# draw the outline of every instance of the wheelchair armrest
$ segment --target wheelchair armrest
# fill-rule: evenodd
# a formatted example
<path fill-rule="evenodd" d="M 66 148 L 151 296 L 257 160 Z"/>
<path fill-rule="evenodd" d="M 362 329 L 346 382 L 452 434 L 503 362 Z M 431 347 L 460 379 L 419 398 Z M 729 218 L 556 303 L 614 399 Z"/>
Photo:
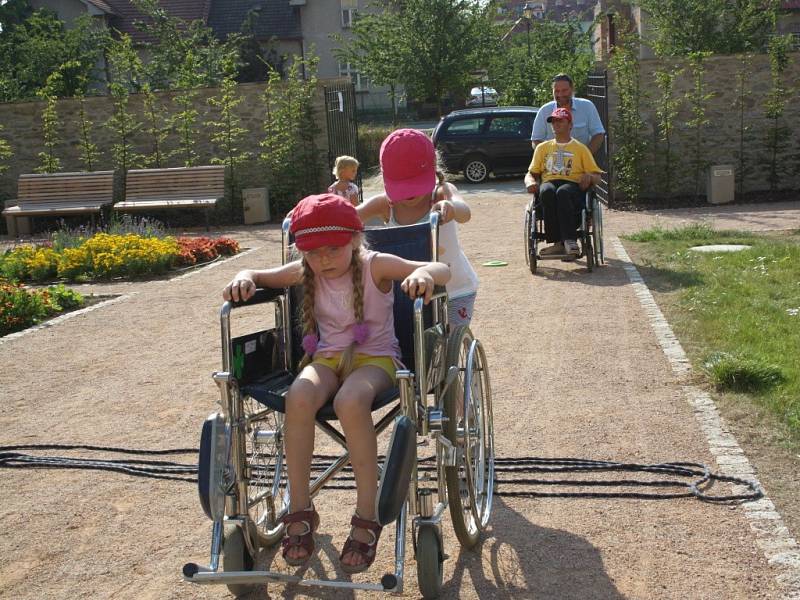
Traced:
<path fill-rule="evenodd" d="M 259 288 L 248 300 L 236 302 L 228 302 L 231 306 L 231 308 L 237 308 L 245 306 L 250 306 L 268 302 L 273 302 L 278 298 L 285 294 L 285 290 L 281 288 Z"/>

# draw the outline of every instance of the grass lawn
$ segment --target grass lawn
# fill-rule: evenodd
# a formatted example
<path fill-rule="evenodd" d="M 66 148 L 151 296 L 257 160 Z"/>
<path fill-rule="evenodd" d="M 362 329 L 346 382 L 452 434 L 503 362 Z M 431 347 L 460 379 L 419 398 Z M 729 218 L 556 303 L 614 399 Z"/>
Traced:
<path fill-rule="evenodd" d="M 701 224 L 667 231 L 659 228 L 642 231 L 624 238 L 625 244 L 685 349 L 696 371 L 703 374 L 729 402 L 750 402 L 771 414 L 786 430 L 790 445 L 800 444 L 800 231 L 763 234 L 754 234 L 738 231 L 715 231 Z M 729 253 L 703 253 L 690 250 L 692 246 L 708 244 L 748 244 L 751 249 Z"/>

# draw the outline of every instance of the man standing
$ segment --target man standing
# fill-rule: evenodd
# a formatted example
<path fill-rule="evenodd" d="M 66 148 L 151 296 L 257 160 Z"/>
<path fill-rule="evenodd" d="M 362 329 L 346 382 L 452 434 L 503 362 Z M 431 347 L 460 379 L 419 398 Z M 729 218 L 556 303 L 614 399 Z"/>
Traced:
<path fill-rule="evenodd" d="M 563 260 L 574 260 L 579 254 L 576 231 L 583 206 L 583 192 L 600 181 L 601 171 L 587 147 L 571 136 L 572 114 L 567 108 L 556 108 L 547 119 L 555 133 L 555 138 L 544 142 L 537 146 L 525 180 L 526 189 L 529 193 L 538 194 L 542 207 L 545 226 L 546 241 L 554 245 L 541 250 L 541 255 L 564 255 Z"/>
<path fill-rule="evenodd" d="M 538 112 L 535 118 L 531 138 L 534 150 L 539 143 L 555 137 L 552 128 L 548 127 L 549 118 L 556 108 L 564 108 L 570 110 L 572 117 L 572 137 L 588 147 L 594 156 L 602 146 L 606 133 L 596 108 L 590 100 L 574 97 L 574 89 L 573 82 L 570 76 L 566 74 L 558 74 L 552 80 L 552 87 L 554 100 L 543 105 Z"/>

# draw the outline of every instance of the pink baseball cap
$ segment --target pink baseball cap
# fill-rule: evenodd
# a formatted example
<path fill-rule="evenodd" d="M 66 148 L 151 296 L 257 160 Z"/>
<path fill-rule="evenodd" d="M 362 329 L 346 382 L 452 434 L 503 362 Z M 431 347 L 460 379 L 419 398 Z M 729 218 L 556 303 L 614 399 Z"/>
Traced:
<path fill-rule="evenodd" d="M 398 129 L 390 134 L 383 142 L 380 149 L 380 160 L 385 192 L 392 203 L 402 202 L 421 195 L 431 193 L 436 186 L 436 156 L 434 146 L 430 138 L 421 131 L 413 129 Z"/>

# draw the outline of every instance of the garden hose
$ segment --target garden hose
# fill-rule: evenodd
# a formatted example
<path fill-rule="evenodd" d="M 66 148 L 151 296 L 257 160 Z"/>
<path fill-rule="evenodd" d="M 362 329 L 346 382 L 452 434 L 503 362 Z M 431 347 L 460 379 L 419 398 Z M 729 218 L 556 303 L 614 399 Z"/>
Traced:
<path fill-rule="evenodd" d="M 656 464 L 641 464 L 574 458 L 500 457 L 495 459 L 495 495 L 503 497 L 536 498 L 606 498 L 656 500 L 690 498 L 713 503 L 730 503 L 758 500 L 764 496 L 758 483 L 731 476 L 713 473 L 705 464 L 690 462 L 672 462 Z M 196 483 L 197 464 L 149 459 L 124 459 L 53 456 L 22 453 L 28 451 L 77 450 L 118 454 L 153 456 L 178 455 L 197 455 L 198 450 L 191 448 L 161 449 L 153 450 L 71 444 L 28 444 L 24 445 L 0 446 L 0 468 L 33 468 L 99 470 L 115 472 L 133 476 Z M 651 475 L 676 477 L 684 479 L 606 479 L 534 478 L 520 476 L 525 474 L 612 473 L 646 473 Z M 354 479 L 351 467 L 345 467 L 324 487 L 328 489 L 355 490 Z M 743 486 L 750 490 L 746 493 L 714 495 L 708 493 L 708 489 L 717 482 Z M 436 471 L 435 456 L 419 458 L 418 471 L 425 476 Z M 335 456 L 316 454 L 312 462 L 312 473 L 324 470 Z M 561 491 L 540 491 L 542 487 L 593 488 L 589 490 Z M 655 490 L 682 490 L 641 492 L 619 489 L 643 487 Z M 603 490 L 597 488 L 616 488 Z"/>

